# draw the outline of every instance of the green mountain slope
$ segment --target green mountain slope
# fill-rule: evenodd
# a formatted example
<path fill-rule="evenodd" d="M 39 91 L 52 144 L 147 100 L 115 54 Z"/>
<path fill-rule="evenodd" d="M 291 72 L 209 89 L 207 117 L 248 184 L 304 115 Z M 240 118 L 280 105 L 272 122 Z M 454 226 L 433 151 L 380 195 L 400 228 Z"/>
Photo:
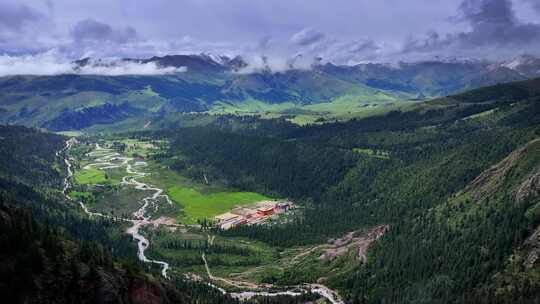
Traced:
<path fill-rule="evenodd" d="M 276 124 L 259 133 L 240 123 L 232 130 L 218 127 L 194 128 L 149 133 L 171 140 L 169 156 L 179 161 L 173 167 L 185 174 L 199 175 L 203 171 L 210 180 L 222 180 L 239 189 L 278 195 L 291 198 L 303 206 L 300 217 L 283 225 L 242 227 L 225 232 L 226 236 L 242 236 L 264 241 L 275 246 L 285 248 L 308 244 L 313 247 L 355 231 L 364 231 L 380 225 L 389 225 L 389 231 L 369 248 L 365 263 L 352 259 L 340 259 L 334 263 L 326 263 L 315 257 L 310 262 L 286 268 L 276 281 L 293 283 L 296 278 L 309 278 L 336 288 L 352 302 L 431 303 L 504 303 L 517 298 L 533 304 L 538 295 L 537 228 L 540 218 L 537 210 L 540 124 L 540 88 L 538 79 L 483 88 L 415 105 L 405 110 L 344 122 L 294 128 Z"/>
<path fill-rule="evenodd" d="M 186 72 L 167 75 L 139 76 L 58 75 L 54 76 L 13 76 L 0 78 L 0 122 L 61 130 L 78 130 L 136 120 L 138 129 L 151 120 L 155 121 L 181 113 L 208 112 L 214 114 L 261 115 L 267 118 L 283 117 L 300 124 L 338 120 L 369 116 L 407 107 L 414 101 L 455 93 L 487 85 L 525 79 L 533 74 L 526 74 L 499 64 L 479 62 L 434 62 L 402 63 L 397 66 L 378 64 L 364 64 L 355 66 L 317 65 L 308 70 L 292 68 L 286 71 L 272 72 L 269 68 L 244 74 L 246 63 L 240 58 L 215 58 L 204 55 L 180 55 L 127 60 L 143 63 L 152 62 L 161 67 L 187 68 Z M 88 59 L 76 61 L 80 69 L 89 64 L 99 65 L 104 63 Z M 115 106 L 127 105 L 131 108 L 129 115 L 119 115 Z M 75 116 L 79 116 L 83 112 L 85 124 L 76 125 L 69 121 Z"/>
<path fill-rule="evenodd" d="M 499 83 L 522 80 L 528 78 L 519 72 L 503 66 L 482 62 L 447 62 L 430 61 L 415 63 L 401 63 L 396 65 L 374 64 L 362 64 L 351 67 L 344 67 L 327 64 L 320 68 L 324 71 L 341 79 L 356 83 L 361 83 L 377 89 L 399 91 L 428 96 L 439 96 L 451 94 L 479 87 L 493 85 Z M 539 77 L 533 74 L 528 77 Z"/>
<path fill-rule="evenodd" d="M 191 74 L 179 74 L 172 76 L 87 76 L 69 75 L 34 77 L 30 76 L 10 77 L 0 79 L 0 122 L 51 128 L 57 130 L 78 130 L 92 125 L 119 122 L 128 118 L 124 115 L 116 115 L 114 106 L 128 105 L 133 109 L 128 116 L 146 120 L 165 115 L 175 115 L 179 113 L 209 111 L 220 113 L 224 107 L 241 112 L 261 112 L 250 105 L 257 103 L 264 105 L 263 111 L 272 111 L 271 104 L 283 104 L 282 110 L 300 108 L 306 104 L 331 103 L 339 97 L 350 96 L 358 106 L 370 102 L 395 102 L 408 95 L 387 93 L 358 84 L 354 84 L 334 78 L 326 74 L 309 71 L 291 71 L 284 73 L 239 74 L 220 74 L 215 79 L 210 80 Z M 85 113 L 87 122 L 92 124 L 73 125 L 66 113 Z M 107 114 L 101 110 L 108 105 L 113 105 L 109 109 Z"/>

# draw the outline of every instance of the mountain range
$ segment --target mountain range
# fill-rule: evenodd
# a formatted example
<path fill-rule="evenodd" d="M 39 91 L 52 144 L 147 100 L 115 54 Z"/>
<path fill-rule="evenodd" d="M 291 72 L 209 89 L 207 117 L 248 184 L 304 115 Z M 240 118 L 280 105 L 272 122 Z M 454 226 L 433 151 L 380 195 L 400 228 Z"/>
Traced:
<path fill-rule="evenodd" d="M 19 119 L 52 130 L 93 130 L 99 125 L 111 132 L 124 131 L 118 126 L 131 121 L 132 132 L 79 137 L 79 147 L 71 148 L 71 158 L 65 158 L 68 137 L 21 126 L 0 126 L 0 229 L 8 247 L 0 253 L 0 289 L 9 303 L 240 303 L 205 282 L 217 279 L 188 275 L 193 271 L 210 274 L 210 269 L 226 269 L 215 275 L 235 279 L 238 269 L 245 269 L 242 279 L 282 287 L 316 282 L 336 291 L 345 303 L 510 303 L 537 303 L 540 296 L 540 106 L 540 78 L 493 85 L 424 101 L 410 101 L 407 108 L 349 120 L 299 126 L 282 119 L 263 119 L 253 116 L 200 114 L 195 112 L 200 100 L 178 96 L 191 88 L 193 96 L 224 96 L 227 92 L 209 89 L 219 81 L 209 79 L 203 87 L 201 74 L 185 72 L 178 75 L 146 76 L 118 76 L 62 75 L 51 77 L 16 76 L 3 83 L 12 91 L 32 99 L 12 99 L 10 105 L 25 103 L 29 107 Z M 87 216 L 62 191 L 72 160 L 76 174 L 90 163 L 81 158 L 91 154 L 100 144 L 117 135 L 129 144 L 146 137 L 149 143 L 161 144 L 159 152 L 145 159 L 157 170 L 146 176 L 164 176 L 173 187 L 187 179 L 191 185 L 207 185 L 207 181 L 231 189 L 290 198 L 299 206 L 292 219 L 271 225 L 242 226 L 226 231 L 198 230 L 168 230 L 149 227 L 145 230 L 152 242 L 147 256 L 168 261 L 182 276 L 161 279 L 159 270 L 137 261 L 135 242 L 125 234 L 125 223 L 114 218 Z M 172 238 L 184 234 L 191 238 L 199 232 L 203 246 L 212 232 L 219 241 L 234 240 L 230 245 L 211 245 L 210 264 L 200 258 L 200 248 L 181 248 L 191 243 L 176 241 Z M 89 208 L 98 208 L 103 194 L 126 190 L 120 185 L 81 186 L 75 178 L 74 186 L 87 191 Z M 315 71 L 234 75 L 240 89 L 248 86 L 239 80 L 270 77 L 278 79 L 284 75 L 316 75 Z M 312 294 L 297 298 L 258 298 L 241 303 L 313 303 Z M 184 125 L 165 128 L 159 123 L 185 115 Z M 386 227 L 378 238 L 364 238 L 362 233 L 375 228 Z M 112 157 L 130 149 L 117 140 Z M 155 130 L 144 130 L 140 123 L 151 119 Z M 103 179 L 119 178 L 113 165 Z M 315 106 L 317 102 L 297 100 L 304 107 Z M 98 96 L 121 97 L 96 103 Z M 116 195 L 109 205 L 123 207 Z M 215 77 L 231 77 L 228 72 L 215 72 Z M 334 86 L 317 94 L 338 92 Z M 335 83 L 353 83 L 334 76 Z M 270 105 L 280 105 L 279 101 L 264 101 Z M 138 201 L 127 196 L 128 201 L 137 205 Z"/>
<path fill-rule="evenodd" d="M 306 69 L 296 68 L 293 62 L 286 71 L 273 71 L 269 64 L 259 69 L 252 69 L 247 61 L 240 56 L 232 57 L 202 54 L 198 55 L 173 55 L 140 59 L 123 59 L 115 61 L 86 58 L 73 62 L 74 70 L 73 74 L 46 76 L 10 76 L 0 78 L 0 123 L 18 124 L 49 128 L 54 131 L 79 130 L 94 126 L 120 122 L 128 119 L 137 120 L 142 124 L 183 113 L 204 112 L 218 114 L 258 115 L 272 117 L 283 116 L 296 123 L 310 123 L 327 120 L 340 120 L 377 114 L 409 106 L 420 100 L 448 95 L 484 86 L 527 79 L 540 76 L 540 59 L 529 55 L 524 55 L 508 61 L 497 62 L 477 61 L 434 61 L 396 64 L 368 63 L 346 66 L 329 63 L 317 63 Z M 113 67 L 125 63 L 152 64 L 161 69 L 174 68 L 176 72 L 157 75 L 124 75 L 116 76 L 77 74 L 86 67 Z M 120 107 L 130 107 L 119 116 L 115 111 Z M 86 123 L 74 123 L 73 116 Z"/>

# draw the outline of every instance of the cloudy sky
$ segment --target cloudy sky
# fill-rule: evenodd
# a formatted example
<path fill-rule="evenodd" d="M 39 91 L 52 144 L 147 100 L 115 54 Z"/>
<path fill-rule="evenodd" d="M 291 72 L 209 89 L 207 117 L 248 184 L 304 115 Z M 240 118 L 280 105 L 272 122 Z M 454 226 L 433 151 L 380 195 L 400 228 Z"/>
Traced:
<path fill-rule="evenodd" d="M 341 64 L 348 64 L 365 61 L 411 61 L 437 58 L 468 58 L 491 59 L 507 58 L 523 53 L 540 54 L 540 0 L 292 0 L 82 0 L 0 0 L 0 65 L 22 58 L 29 62 L 32 58 L 59 60 L 71 60 L 88 56 L 97 57 L 143 57 L 168 54 L 209 52 L 215 54 L 254 56 L 266 56 L 272 60 L 296 60 L 309 62 L 318 57 Z"/>

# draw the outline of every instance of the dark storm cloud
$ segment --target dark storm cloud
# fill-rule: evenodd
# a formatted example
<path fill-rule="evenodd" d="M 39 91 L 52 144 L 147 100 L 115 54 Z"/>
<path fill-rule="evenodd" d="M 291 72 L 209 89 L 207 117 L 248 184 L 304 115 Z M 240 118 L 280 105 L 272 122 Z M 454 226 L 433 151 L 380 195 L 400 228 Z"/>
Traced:
<path fill-rule="evenodd" d="M 0 4 L 0 56 L 2 53 L 15 54 L 22 54 L 40 52 L 47 49 L 42 40 L 43 37 L 47 37 L 52 23 L 46 15 L 28 5 L 11 2 L 8 0 L 3 0 Z"/>
<path fill-rule="evenodd" d="M 466 46 L 484 45 L 488 44 L 501 45 L 512 45 L 516 43 L 520 44 L 535 41 L 540 37 L 540 25 L 531 23 L 522 23 L 517 19 L 510 0 L 465 0 L 460 7 L 460 11 L 463 19 L 471 25 L 472 31 L 458 34 L 456 37 L 460 42 Z"/>
<path fill-rule="evenodd" d="M 533 6 L 540 14 L 540 2 L 535 2 L 534 4 L 533 2 Z"/>
<path fill-rule="evenodd" d="M 540 1 L 536 0 L 527 0 L 529 1 L 531 6 L 538 12 L 540 13 Z"/>
<path fill-rule="evenodd" d="M 204 52 L 237 54 L 259 50 L 269 56 L 296 56 L 299 51 L 322 52 L 332 48 L 331 44 L 361 41 L 376 37 L 376 43 L 380 45 L 382 41 L 400 42 L 409 32 L 419 32 L 427 24 L 433 25 L 438 29 L 445 26 L 444 20 L 449 12 L 454 11 L 459 0 L 450 0 L 434 4 L 432 0 L 415 0 L 414 4 L 398 0 L 338 0 L 334 1 L 320 0 L 270 0 L 166 0 L 138 1 L 136 6 L 128 0 L 94 0 L 90 1 L 54 0 L 1 0 L 19 2 L 51 15 L 56 24 L 55 32 L 42 32 L 43 36 L 50 37 L 51 48 L 57 40 L 57 48 L 64 50 L 72 56 L 88 52 L 103 56 L 114 53 L 112 48 L 101 48 L 99 44 L 104 36 L 109 43 L 131 41 L 131 56 L 148 55 L 161 55 L 169 53 Z M 74 42 L 91 39 L 99 42 L 93 50 Z M 93 20 L 106 26 L 87 25 L 76 31 L 77 24 L 85 20 Z M 127 33 L 117 34 L 129 25 L 141 39 L 136 41 Z M 129 49 L 119 49 L 116 55 L 123 56 Z M 269 43 L 265 45 L 256 43 L 266 38 Z"/>
<path fill-rule="evenodd" d="M 409 39 L 404 46 L 405 53 L 416 52 L 439 52 L 444 53 L 456 52 L 460 54 L 472 54 L 476 51 L 491 49 L 493 54 L 506 51 L 514 51 L 519 48 L 532 49 L 536 48 L 540 40 L 540 25 L 536 23 L 524 22 L 517 19 L 511 0 L 466 0 L 461 3 L 457 16 L 452 19 L 457 22 L 462 22 L 468 25 L 468 30 L 444 35 L 432 30 L 421 39 Z"/>
<path fill-rule="evenodd" d="M 91 19 L 86 19 L 78 22 L 74 27 L 72 31 L 72 36 L 76 42 L 108 42 L 119 43 L 119 44 L 137 41 L 139 37 L 136 30 L 132 27 L 118 28 L 113 28 L 111 25 Z"/>
<path fill-rule="evenodd" d="M 437 57 L 468 57 L 486 59 L 514 56 L 524 52 L 540 55 L 540 0 L 416 0 L 412 1 L 394 0 L 309 0 L 217 0 L 165 0 L 137 1 L 136 6 L 129 0 L 0 0 L 0 54 L 29 55 L 53 51 L 54 59 L 50 62 L 69 62 L 82 57 L 149 57 L 153 55 L 207 53 L 232 56 L 241 55 L 256 68 L 272 67 L 276 71 L 292 67 L 310 68 L 314 62 L 329 61 L 340 64 L 352 64 L 368 61 L 409 61 L 429 59 Z"/>
<path fill-rule="evenodd" d="M 40 13 L 36 10 L 29 7 L 25 5 L 21 5 L 8 3 L 0 3 L 0 31 L 8 31 L 19 32 L 23 30 L 26 26 L 31 26 L 44 20 L 45 16 Z"/>

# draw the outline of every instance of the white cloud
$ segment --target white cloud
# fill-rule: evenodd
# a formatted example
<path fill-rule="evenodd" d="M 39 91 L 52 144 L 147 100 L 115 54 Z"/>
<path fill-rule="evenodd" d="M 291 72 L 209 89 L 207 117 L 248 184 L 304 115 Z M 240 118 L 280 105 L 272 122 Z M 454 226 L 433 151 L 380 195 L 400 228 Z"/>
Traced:
<path fill-rule="evenodd" d="M 121 57 L 140 58 L 176 54 L 196 54 L 207 51 L 215 54 L 255 56 L 261 66 L 261 56 L 283 58 L 270 60 L 277 70 L 286 68 L 292 57 L 297 66 L 321 57 L 332 62 L 345 64 L 369 61 L 413 61 L 419 58 L 455 57 L 471 57 L 483 59 L 487 56 L 505 57 L 524 52 L 540 55 L 537 31 L 540 21 L 540 0 L 454 0 L 438 1 L 428 0 L 400 1 L 346 0 L 337 5 L 331 1 L 321 0 L 310 1 L 308 6 L 304 0 L 279 0 L 265 1 L 237 0 L 233 6 L 229 1 L 195 0 L 176 1 L 172 0 L 140 1 L 134 6 L 126 6 L 124 1 L 96 0 L 89 1 L 57 0 L 0 0 L 0 54 L 33 54 L 50 49 L 61 49 L 67 58 L 75 59 L 91 53 L 93 57 Z M 487 11 L 499 12 L 495 19 L 480 13 L 477 6 L 482 3 L 492 3 Z M 498 19 L 506 14 L 514 10 L 516 15 L 509 19 Z M 416 36 L 429 29 L 439 35 Z M 464 9 L 459 5 L 465 1 L 475 4 Z M 510 10 L 503 4 L 512 2 Z M 462 18 L 454 18 L 457 10 Z M 295 58 L 302 53 L 302 59 Z M 507 20 L 501 25 L 499 20 Z"/>
<path fill-rule="evenodd" d="M 324 34 L 315 30 L 311 28 L 306 28 L 294 34 L 291 38 L 291 42 L 298 45 L 305 46 L 316 44 L 325 38 Z"/>
<path fill-rule="evenodd" d="M 13 56 L 7 55 L 0 55 L 0 76 L 21 75 L 54 75 L 66 73 L 73 70 L 72 64 L 64 62 L 61 62 L 54 52 L 40 53 L 42 54 L 32 55 Z"/>
<path fill-rule="evenodd" d="M 110 76 L 133 75 L 159 75 L 179 73 L 188 71 L 186 67 L 158 67 L 154 62 L 142 63 L 122 61 L 114 61 L 110 64 L 105 65 L 93 64 L 87 65 L 77 69 L 76 73 L 84 75 L 103 75 Z"/>
<path fill-rule="evenodd" d="M 92 75 L 120 76 L 123 75 L 160 75 L 178 73 L 187 71 L 187 67 L 169 67 L 163 68 L 158 66 L 154 63 L 140 63 L 116 60 L 112 60 L 104 64 L 91 64 L 81 67 L 79 67 L 60 55 L 55 51 L 50 51 L 33 55 L 12 56 L 8 55 L 0 55 L 0 77 L 18 75 L 52 75 L 69 74 Z"/>

